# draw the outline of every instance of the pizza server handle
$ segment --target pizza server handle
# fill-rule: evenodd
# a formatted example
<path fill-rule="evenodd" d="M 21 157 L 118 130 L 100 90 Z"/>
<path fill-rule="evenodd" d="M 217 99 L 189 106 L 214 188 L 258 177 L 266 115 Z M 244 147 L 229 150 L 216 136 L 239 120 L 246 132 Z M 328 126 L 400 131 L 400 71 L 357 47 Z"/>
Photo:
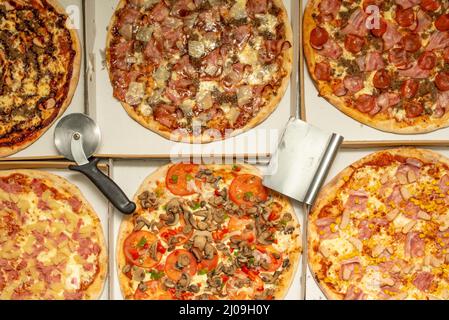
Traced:
<path fill-rule="evenodd" d="M 124 214 L 128 215 L 133 213 L 136 209 L 136 204 L 128 199 L 126 195 L 117 184 L 106 175 L 98 168 L 98 164 L 101 159 L 95 158 L 88 163 L 84 165 L 71 165 L 69 168 L 70 170 L 79 172 L 83 174 L 91 180 L 106 197 L 118 210 Z"/>

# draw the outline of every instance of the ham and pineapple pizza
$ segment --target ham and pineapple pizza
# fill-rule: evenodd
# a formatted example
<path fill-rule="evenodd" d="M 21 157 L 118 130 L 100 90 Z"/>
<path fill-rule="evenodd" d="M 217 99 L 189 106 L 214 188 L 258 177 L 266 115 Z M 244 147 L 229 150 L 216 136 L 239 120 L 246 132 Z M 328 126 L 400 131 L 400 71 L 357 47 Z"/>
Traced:
<path fill-rule="evenodd" d="M 122 222 L 117 248 L 119 275 L 122 292 L 126 299 L 148 299 L 153 300 L 176 299 L 234 300 L 249 299 L 283 299 L 291 284 L 301 251 L 298 222 L 292 207 L 286 198 L 263 187 L 258 169 L 247 165 L 200 165 L 179 163 L 162 167 L 148 177 L 137 192 L 135 201 L 139 204 L 136 213 Z"/>
<path fill-rule="evenodd" d="M 309 255 L 311 268 L 327 297 L 333 299 L 449 299 L 449 159 L 431 151 L 404 148 L 378 152 L 370 155 L 353 164 L 343 171 L 322 190 L 312 213 L 309 226 Z"/>
<path fill-rule="evenodd" d="M 307 6 L 304 19 L 304 48 L 310 73 L 318 88 L 320 95 L 346 114 L 362 123 L 384 131 L 402 134 L 409 134 L 429 132 L 449 125 L 449 5 L 447 1 L 435 0 L 390 0 L 386 1 L 372 0 L 345 1 L 337 0 L 310 0 Z"/>
<path fill-rule="evenodd" d="M 78 84 L 81 54 L 80 45 L 76 31 L 67 27 L 68 18 L 64 9 L 55 0 L 2 0 L 0 4 L 0 157 L 8 156 L 21 150 L 30 145 L 43 135 L 56 119 L 64 113 L 71 101 Z"/>
<path fill-rule="evenodd" d="M 98 299 L 102 291 L 106 276 L 107 258 L 102 228 L 98 217 L 79 189 L 61 177 L 41 171 L 26 170 L 0 171 L 0 300 L 12 300 Z"/>
<path fill-rule="evenodd" d="M 204 143 L 237 135 L 254 127 L 265 120 L 277 107 L 287 88 L 292 66 L 292 32 L 287 13 L 282 0 L 182 0 L 177 1 L 159 0 L 121 0 L 111 21 L 107 43 L 107 63 L 115 97 L 119 100 L 130 116 L 143 126 L 171 140 L 198 143 Z"/>

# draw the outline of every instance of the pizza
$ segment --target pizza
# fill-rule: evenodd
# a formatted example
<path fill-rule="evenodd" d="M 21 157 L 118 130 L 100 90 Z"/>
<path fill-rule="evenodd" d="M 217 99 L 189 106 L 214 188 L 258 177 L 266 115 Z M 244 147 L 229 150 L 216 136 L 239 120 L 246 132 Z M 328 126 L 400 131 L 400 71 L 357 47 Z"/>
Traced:
<path fill-rule="evenodd" d="M 304 17 L 304 50 L 310 74 L 317 86 L 319 94 L 340 110 L 357 121 L 383 131 L 401 134 L 413 134 L 429 132 L 449 126 L 449 8 L 446 1 L 434 0 L 390 0 L 386 1 L 374 0 L 352 1 L 330 0 L 310 0 L 307 5 Z"/>
<path fill-rule="evenodd" d="M 127 299 L 144 300 L 221 300 L 282 299 L 289 289 L 298 263 L 301 247 L 298 222 L 292 207 L 286 198 L 263 187 L 259 171 L 250 165 L 199 165 L 187 163 L 178 163 L 161 167 L 147 178 L 140 187 L 135 197 L 137 209 L 134 215 L 123 220 L 120 230 L 117 251 L 119 279 L 123 295 Z"/>
<path fill-rule="evenodd" d="M 440 299 L 449 300 L 449 160 L 433 151 L 402 148 L 376 152 L 356 162 L 344 170 L 337 176 L 322 190 L 312 211 L 309 226 L 309 258 L 310 266 L 318 282 L 326 296 L 331 299 L 387 299 L 391 300 L 408 299 L 427 300 Z"/>
<path fill-rule="evenodd" d="M 107 253 L 100 220 L 90 205 L 85 199 L 77 187 L 60 177 L 43 171 L 27 170 L 16 170 L 12 171 L 0 171 L 0 300 L 9 300 L 98 299 L 102 292 L 106 276 L 107 262 Z"/>
<path fill-rule="evenodd" d="M 81 53 L 78 37 L 75 31 L 66 26 L 67 16 L 64 10 L 56 1 L 50 0 L 27 1 L 23 0 L 6 0 L 0 2 L 0 157 L 4 157 L 15 153 L 29 146 L 45 133 L 58 117 L 62 115 L 70 103 L 77 87 L 79 76 Z"/>
<path fill-rule="evenodd" d="M 111 21 L 108 33 L 106 58 L 114 95 L 132 118 L 145 127 L 168 139 L 193 143 L 205 143 L 230 137 L 246 131 L 260 124 L 276 109 L 288 86 L 292 65 L 292 32 L 287 13 L 282 0 L 183 0 L 177 1 L 155 0 L 121 0 Z"/>

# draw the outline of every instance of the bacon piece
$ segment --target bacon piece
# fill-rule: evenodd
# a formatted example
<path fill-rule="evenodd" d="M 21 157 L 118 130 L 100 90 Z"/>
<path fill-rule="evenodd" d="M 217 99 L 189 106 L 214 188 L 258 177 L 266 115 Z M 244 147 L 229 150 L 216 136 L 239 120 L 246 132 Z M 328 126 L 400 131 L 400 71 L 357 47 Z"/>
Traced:
<path fill-rule="evenodd" d="M 251 36 L 251 30 L 252 30 L 250 25 L 242 25 L 233 30 L 233 36 L 236 41 L 238 46 L 241 48 L 248 41 Z"/>
<path fill-rule="evenodd" d="M 248 0 L 247 5 L 247 9 L 248 13 L 253 15 L 255 14 L 259 14 L 266 13 L 268 9 L 268 0 Z"/>
<path fill-rule="evenodd" d="M 168 8 L 165 5 L 163 1 L 160 1 L 151 11 L 149 15 L 152 20 L 157 22 L 161 22 L 165 20 L 169 16 L 170 12 Z"/>
<path fill-rule="evenodd" d="M 162 57 L 162 52 L 163 50 L 162 45 L 153 38 L 147 43 L 147 44 L 144 50 L 144 56 L 153 63 L 157 65 L 161 60 L 163 56 Z"/>
<path fill-rule="evenodd" d="M 368 30 L 366 26 L 366 20 L 367 16 L 363 10 L 359 9 L 358 9 L 352 13 L 348 21 L 348 22 L 347 26 L 341 31 L 345 34 L 350 34 L 357 35 L 361 37 L 365 37 L 367 35 L 368 31 Z"/>
<path fill-rule="evenodd" d="M 437 102 L 435 112 L 434 111 L 434 116 L 438 117 L 442 117 L 447 111 L 449 108 L 449 91 L 444 91 L 446 92 L 439 92 L 437 96 Z"/>
<path fill-rule="evenodd" d="M 281 39 L 282 40 L 266 40 L 264 44 L 264 49 L 259 53 L 259 57 L 262 62 L 267 63 L 271 62 L 277 57 L 285 50 L 291 48 L 291 44 L 287 41 L 285 41 Z"/>
<path fill-rule="evenodd" d="M 364 88 L 363 79 L 359 76 L 355 75 L 353 76 L 346 76 L 344 79 L 344 87 L 352 93 L 358 92 Z"/>
<path fill-rule="evenodd" d="M 385 66 L 381 53 L 380 53 L 376 51 L 375 52 L 371 52 L 366 55 L 365 66 L 364 72 L 365 71 L 371 71 L 383 69 Z"/>
<path fill-rule="evenodd" d="M 446 32 L 434 31 L 430 37 L 429 42 L 426 48 L 426 50 L 430 51 L 433 50 L 438 50 L 443 49 L 449 46 L 449 33 Z"/>
<path fill-rule="evenodd" d="M 417 13 L 417 26 L 413 31 L 417 33 L 422 32 L 428 29 L 432 24 L 432 19 L 425 11 L 420 9 Z"/>
<path fill-rule="evenodd" d="M 331 68 L 329 63 L 325 61 L 316 63 L 314 73 L 317 80 L 326 81 L 332 80 L 331 79 Z"/>
<path fill-rule="evenodd" d="M 364 294 L 362 290 L 357 287 L 353 286 L 355 285 L 350 285 L 348 288 L 344 298 L 344 300 L 364 300 Z"/>
<path fill-rule="evenodd" d="M 333 59 L 337 59 L 342 55 L 343 51 L 341 47 L 337 44 L 337 42 L 332 39 L 330 39 L 323 45 L 323 49 L 317 51 L 319 54 L 325 57 Z"/>
<path fill-rule="evenodd" d="M 424 256 L 425 250 L 424 251 L 425 244 L 424 240 L 419 237 L 419 233 L 417 232 L 409 232 L 407 235 L 405 242 L 404 251 L 405 258 L 410 259 L 408 258 L 413 258 L 420 257 Z"/>
<path fill-rule="evenodd" d="M 399 75 L 403 77 L 418 79 L 425 79 L 429 77 L 430 75 L 430 70 L 425 70 L 419 67 L 419 66 L 416 61 L 411 68 L 404 70 L 398 70 Z"/>
<path fill-rule="evenodd" d="M 412 282 L 416 288 L 423 292 L 427 291 L 431 288 L 433 280 L 434 280 L 434 276 L 432 273 L 423 271 L 423 272 L 416 273 L 413 282 Z"/>
<path fill-rule="evenodd" d="M 326 16 L 331 15 L 332 17 L 336 17 L 340 9 L 341 5 L 341 0 L 322 0 L 319 5 L 319 9 L 321 13 L 322 14 Z"/>
<path fill-rule="evenodd" d="M 176 115 L 175 116 L 176 109 L 174 106 L 170 105 L 158 105 L 154 110 L 154 119 L 163 125 L 169 128 L 173 129 L 178 127 Z"/>
<path fill-rule="evenodd" d="M 120 25 L 129 24 L 133 24 L 137 22 L 137 20 L 139 20 L 141 16 L 141 14 L 138 10 L 131 8 L 128 7 L 121 10 L 119 14 L 119 17 L 118 21 Z"/>
<path fill-rule="evenodd" d="M 131 53 L 133 46 L 134 41 L 123 41 L 125 42 L 120 42 L 116 43 L 111 46 L 110 51 L 111 63 L 114 68 L 117 68 L 121 70 L 129 70 L 130 66 L 126 61 L 126 57 Z"/>
<path fill-rule="evenodd" d="M 333 93 L 337 96 L 339 97 L 344 96 L 347 94 L 347 90 L 344 85 L 343 81 L 339 79 L 336 79 L 332 84 Z"/>
<path fill-rule="evenodd" d="M 207 76 L 212 77 L 217 77 L 221 75 L 223 71 L 223 68 L 224 60 L 220 52 L 220 49 L 215 49 L 215 50 L 208 54 L 202 61 L 203 69 Z"/>
<path fill-rule="evenodd" d="M 340 274 L 340 278 L 345 281 L 347 281 L 351 279 L 354 274 L 354 273 L 356 266 L 360 264 L 360 261 L 358 257 L 350 259 L 341 262 Z"/>
<path fill-rule="evenodd" d="M 384 50 L 388 50 L 392 48 L 398 43 L 400 42 L 402 38 L 402 34 L 398 31 L 398 29 L 396 25 L 390 22 L 387 22 L 387 28 L 385 33 L 383 34 L 382 38 L 384 42 Z"/>
<path fill-rule="evenodd" d="M 403 9 L 407 9 L 412 7 L 421 3 L 421 0 L 395 0 L 396 4 L 401 6 Z"/>
<path fill-rule="evenodd" d="M 380 109 L 379 112 L 383 112 L 389 108 L 399 103 L 401 99 L 400 95 L 396 93 L 389 92 L 385 92 L 380 95 L 377 98 L 376 102 Z"/>

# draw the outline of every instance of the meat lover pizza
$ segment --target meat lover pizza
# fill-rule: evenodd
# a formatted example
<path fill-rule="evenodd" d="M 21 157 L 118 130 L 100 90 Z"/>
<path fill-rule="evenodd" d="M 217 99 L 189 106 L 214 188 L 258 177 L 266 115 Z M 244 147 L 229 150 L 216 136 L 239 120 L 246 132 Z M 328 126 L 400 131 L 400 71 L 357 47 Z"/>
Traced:
<path fill-rule="evenodd" d="M 409 134 L 430 132 L 449 125 L 449 7 L 448 1 L 432 0 L 364 0 L 352 1 L 330 0 L 310 0 L 307 5 L 304 17 L 304 50 L 310 73 L 315 82 L 320 94 L 341 111 L 364 124 L 388 132 L 403 134 Z"/>
<path fill-rule="evenodd" d="M 298 222 L 294 210 L 286 198 L 263 187 L 259 171 L 250 165 L 200 165 L 180 163 L 163 166 L 149 176 L 140 187 L 135 197 L 138 207 L 135 215 L 124 219 L 120 228 L 117 252 L 119 278 L 123 296 L 127 299 L 144 299 L 155 300 L 178 299 L 231 300 L 282 299 L 286 294 L 292 282 L 301 251 Z"/>
<path fill-rule="evenodd" d="M 373 153 L 351 165 L 334 178 L 321 192 L 311 214 L 309 226 L 309 256 L 310 266 L 318 282 L 326 296 L 331 299 L 387 299 L 391 300 L 414 299 L 449 299 L 449 159 L 432 151 L 407 148 L 400 148 Z"/>
<path fill-rule="evenodd" d="M 68 18 L 63 8 L 54 0 L 5 0 L 0 2 L 0 157 L 8 156 L 25 148 L 37 140 L 67 108 L 71 101 L 78 83 L 80 66 L 81 52 L 78 37 L 75 30 L 69 29 L 66 22 Z"/>
<path fill-rule="evenodd" d="M 288 86 L 292 65 L 292 31 L 283 0 L 121 0 L 110 23 L 107 42 L 107 63 L 115 97 L 119 100 L 129 115 L 140 124 L 166 138 L 176 141 L 203 143 L 234 136 L 255 127 L 262 122 L 276 109 Z"/>

